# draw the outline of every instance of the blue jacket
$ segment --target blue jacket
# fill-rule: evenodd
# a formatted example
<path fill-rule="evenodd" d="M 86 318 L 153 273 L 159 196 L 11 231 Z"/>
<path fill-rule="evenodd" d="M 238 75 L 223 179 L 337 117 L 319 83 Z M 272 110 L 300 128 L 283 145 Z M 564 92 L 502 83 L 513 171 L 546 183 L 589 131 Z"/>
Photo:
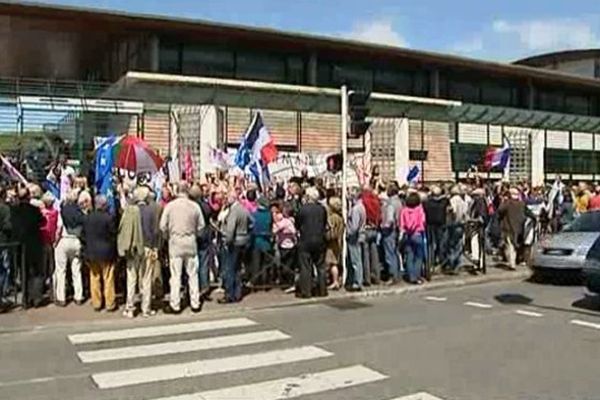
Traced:
<path fill-rule="evenodd" d="M 272 246 L 272 217 L 271 213 L 267 208 L 259 207 L 252 215 L 253 222 L 252 233 L 252 244 L 254 249 L 261 251 L 270 251 Z"/>

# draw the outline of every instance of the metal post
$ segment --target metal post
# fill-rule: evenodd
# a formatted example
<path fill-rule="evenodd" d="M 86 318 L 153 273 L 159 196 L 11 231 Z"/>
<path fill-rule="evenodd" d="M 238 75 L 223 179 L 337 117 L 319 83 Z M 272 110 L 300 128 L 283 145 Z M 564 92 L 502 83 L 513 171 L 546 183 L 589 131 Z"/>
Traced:
<path fill-rule="evenodd" d="M 342 212 L 344 223 L 347 224 L 348 211 L 347 182 L 347 174 L 348 152 L 347 146 L 348 124 L 348 90 L 346 85 L 341 86 L 341 132 L 342 154 Z M 346 234 L 344 234 L 342 244 L 342 284 L 347 285 L 348 268 L 347 263 L 347 242 Z"/>

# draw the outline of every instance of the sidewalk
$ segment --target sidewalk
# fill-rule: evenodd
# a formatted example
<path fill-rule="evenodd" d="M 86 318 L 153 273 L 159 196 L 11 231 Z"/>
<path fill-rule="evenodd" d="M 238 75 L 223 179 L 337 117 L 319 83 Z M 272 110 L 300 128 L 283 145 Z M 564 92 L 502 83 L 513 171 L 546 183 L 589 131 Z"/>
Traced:
<path fill-rule="evenodd" d="M 464 271 L 458 276 L 435 275 L 432 282 L 417 286 L 405 284 L 394 286 L 374 286 L 366 289 L 361 292 L 331 291 L 328 297 L 323 298 L 298 299 L 292 294 L 286 294 L 277 289 L 266 292 L 250 293 L 241 303 L 229 305 L 221 305 L 216 302 L 219 294 L 213 295 L 213 301 L 204 303 L 203 311 L 199 314 L 193 315 L 187 310 L 176 316 L 166 315 L 160 312 L 154 318 L 144 319 L 138 316 L 137 321 L 158 321 L 169 319 L 174 321 L 209 316 L 239 312 L 316 303 L 334 299 L 353 299 L 403 294 L 492 282 L 527 279 L 530 275 L 530 271 L 526 268 L 521 268 L 516 271 L 509 271 L 497 268 L 488 268 L 488 274 L 472 275 Z M 122 310 L 112 313 L 103 312 L 97 313 L 92 310 L 91 306 L 88 301 L 84 306 L 77 306 L 72 303 L 64 308 L 51 305 L 38 309 L 23 310 L 19 309 L 0 315 L 0 333 L 5 333 L 42 328 L 42 327 L 109 322 L 117 320 L 123 321 Z"/>

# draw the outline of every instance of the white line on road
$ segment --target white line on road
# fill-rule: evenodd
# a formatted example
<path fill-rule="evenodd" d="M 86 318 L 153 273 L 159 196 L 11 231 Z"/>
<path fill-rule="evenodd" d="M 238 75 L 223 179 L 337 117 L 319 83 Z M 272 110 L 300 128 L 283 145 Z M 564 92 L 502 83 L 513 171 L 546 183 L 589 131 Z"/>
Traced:
<path fill-rule="evenodd" d="M 429 301 L 440 302 L 444 302 L 448 300 L 446 299 L 448 298 L 444 297 L 428 296 L 424 298 Z"/>
<path fill-rule="evenodd" d="M 389 399 L 392 400 L 444 400 L 438 397 L 437 397 L 425 392 L 421 392 L 417 393 L 401 397 L 393 399 Z"/>
<path fill-rule="evenodd" d="M 83 344 L 128 339 L 153 337 L 165 335 L 189 333 L 231 328 L 243 327 L 257 325 L 257 323 L 247 318 L 235 318 L 230 319 L 200 322 L 181 324 L 155 326 L 129 329 L 104 331 L 80 334 L 73 334 L 68 336 L 69 340 L 74 344 Z"/>
<path fill-rule="evenodd" d="M 158 366 L 94 374 L 92 378 L 100 389 L 106 389 L 146 383 L 201 376 L 227 372 L 245 370 L 334 356 L 330 352 L 314 346 L 301 347 L 274 351 L 191 362 Z M 248 399 L 244 395 L 238 398 Z"/>
<path fill-rule="evenodd" d="M 184 353 L 203 350 L 216 349 L 260 343 L 289 339 L 290 336 L 278 330 L 263 331 L 208 338 L 160 343 L 156 344 L 143 345 L 77 352 L 79 359 L 84 363 L 89 363 L 147 357 L 172 354 Z"/>
<path fill-rule="evenodd" d="M 425 392 L 421 392 L 419 393 L 413 394 L 393 399 L 389 399 L 392 400 L 444 400 L 438 397 L 437 397 Z"/>
<path fill-rule="evenodd" d="M 600 324 L 594 323 L 589 322 L 580 320 L 571 320 L 570 323 L 576 325 L 600 330 Z"/>
<path fill-rule="evenodd" d="M 493 308 L 493 306 L 489 304 L 476 302 L 467 301 L 469 302 L 465 302 L 464 305 L 473 307 L 485 309 L 489 309 Z"/>
<path fill-rule="evenodd" d="M 516 310 L 515 313 L 519 315 L 531 317 L 537 317 L 537 318 L 545 316 L 544 315 L 544 314 L 536 312 L 525 310 Z"/>
<path fill-rule="evenodd" d="M 296 398 L 302 396 L 361 385 L 386 379 L 385 375 L 360 365 L 316 373 L 245 385 L 223 389 L 195 393 L 159 399 L 155 400 L 275 400 Z"/>

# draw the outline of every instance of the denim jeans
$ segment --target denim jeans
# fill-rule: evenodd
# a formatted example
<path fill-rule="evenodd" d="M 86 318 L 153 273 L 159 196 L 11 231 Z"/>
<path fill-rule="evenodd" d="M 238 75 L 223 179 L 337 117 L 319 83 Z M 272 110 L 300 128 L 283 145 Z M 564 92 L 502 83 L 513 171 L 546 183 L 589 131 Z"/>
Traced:
<path fill-rule="evenodd" d="M 416 283 L 421 276 L 422 278 L 422 269 L 425 256 L 425 243 L 423 233 L 414 233 L 406 238 L 405 250 L 406 256 L 406 262 L 407 280 L 412 283 Z"/>
<path fill-rule="evenodd" d="M 445 226 L 430 226 L 427 228 L 428 234 L 429 242 L 428 242 L 430 254 L 433 264 L 434 265 L 442 265 L 446 263 L 447 259 L 447 230 Z"/>
<path fill-rule="evenodd" d="M 377 243 L 378 232 L 374 229 L 366 229 L 365 234 L 366 240 L 363 244 L 362 248 L 363 252 L 363 271 L 364 275 L 363 277 L 365 284 L 378 284 L 380 280 L 380 264 Z"/>
<path fill-rule="evenodd" d="M 382 245 L 384 253 L 385 260 L 388 270 L 389 275 L 391 279 L 400 279 L 400 264 L 399 255 L 397 249 L 398 233 L 393 229 L 389 229 L 382 232 Z"/>
<path fill-rule="evenodd" d="M 363 284 L 363 262 L 361 250 L 361 243 L 353 241 L 349 241 L 347 242 L 349 261 L 348 265 L 351 273 L 348 275 L 351 277 L 351 281 L 346 283 L 353 288 L 362 288 Z"/>
<path fill-rule="evenodd" d="M 242 295 L 241 268 L 242 259 L 246 251 L 246 246 L 229 245 L 225 254 L 223 276 L 224 280 L 225 296 L 228 301 L 233 302 L 241 301 Z"/>
<path fill-rule="evenodd" d="M 199 246 L 198 253 L 198 263 L 199 261 L 198 271 L 199 287 L 201 291 L 206 290 L 210 286 L 209 273 L 209 269 L 211 253 L 209 246 Z"/>
<path fill-rule="evenodd" d="M 463 254 L 464 240 L 463 242 L 464 234 L 464 225 L 459 223 L 455 223 L 448 226 L 448 250 L 447 267 L 450 269 L 455 269 L 460 266 L 461 260 Z"/>
<path fill-rule="evenodd" d="M 0 301 L 4 299 L 5 294 L 7 293 L 9 284 L 11 268 L 10 267 L 10 249 L 4 249 L 0 251 Z"/>

